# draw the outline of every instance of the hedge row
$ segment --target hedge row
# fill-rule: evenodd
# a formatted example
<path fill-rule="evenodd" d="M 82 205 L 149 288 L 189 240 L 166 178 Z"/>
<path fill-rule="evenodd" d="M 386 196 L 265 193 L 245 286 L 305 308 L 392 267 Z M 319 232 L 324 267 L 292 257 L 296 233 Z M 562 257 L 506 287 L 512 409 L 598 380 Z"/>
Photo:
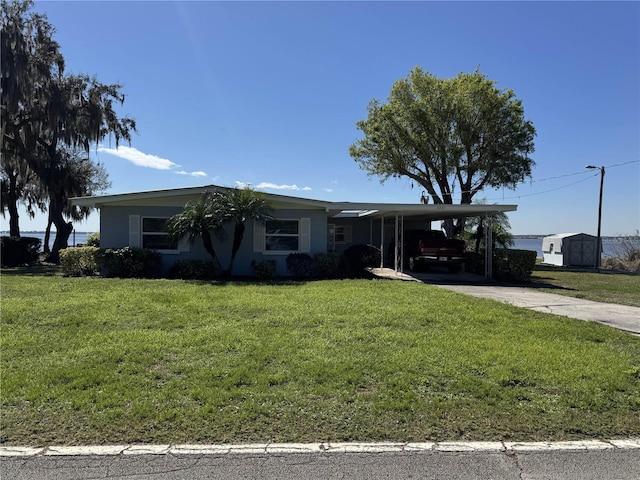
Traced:
<path fill-rule="evenodd" d="M 350 278 L 366 276 L 366 269 L 380 266 L 381 256 L 380 249 L 371 245 L 357 244 L 350 247 L 341 253 L 320 253 L 312 256 L 302 253 L 290 254 L 286 260 L 287 271 L 291 276 L 306 278 L 312 277 L 329 278 Z"/>
<path fill-rule="evenodd" d="M 501 282 L 529 282 L 536 263 L 537 252 L 528 250 L 508 249 L 494 249 L 492 266 L 494 279 Z M 467 252 L 465 255 L 465 271 L 473 273 L 484 274 L 485 262 L 485 257 L 484 253 L 473 253 Z"/>
<path fill-rule="evenodd" d="M 87 247 L 79 247 L 67 248 L 60 251 L 60 261 L 63 274 L 70 276 L 90 276 L 100 274 L 107 277 L 130 278 L 152 278 L 160 276 L 162 266 L 161 255 L 153 250 L 129 247 L 114 249 L 103 249 L 89 246 Z"/>
<path fill-rule="evenodd" d="M 116 249 L 102 249 L 91 246 L 84 246 L 64 249 L 60 251 L 61 267 L 64 274 L 70 276 L 88 276 L 99 275 L 124 278 L 147 278 L 161 276 L 161 255 L 151 250 L 128 247 Z M 303 278 L 315 277 L 326 278 L 350 278 L 366 276 L 366 267 L 377 267 L 380 263 L 380 249 L 370 245 L 354 245 L 342 253 L 324 253 L 311 255 L 300 253 L 290 254 L 286 259 L 287 270 L 290 275 Z M 169 271 L 169 278 L 212 280 L 220 276 L 220 268 L 211 261 L 190 260 L 178 260 Z M 276 272 L 276 260 L 269 259 L 258 262 L 252 262 L 252 267 L 255 277 L 262 279 L 272 279 Z"/>

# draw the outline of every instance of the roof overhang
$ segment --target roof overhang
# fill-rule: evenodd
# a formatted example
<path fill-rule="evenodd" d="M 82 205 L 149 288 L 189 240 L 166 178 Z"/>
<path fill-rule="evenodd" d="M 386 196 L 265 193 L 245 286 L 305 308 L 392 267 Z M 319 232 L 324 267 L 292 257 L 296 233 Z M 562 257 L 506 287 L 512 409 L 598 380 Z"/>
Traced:
<path fill-rule="evenodd" d="M 491 214 L 508 212 L 517 210 L 517 205 L 483 204 L 460 205 L 440 204 L 425 205 L 421 204 L 396 204 L 374 203 L 354 203 L 344 202 L 342 203 L 333 203 L 327 213 L 332 218 L 377 218 L 398 215 L 404 218 L 419 217 L 424 217 L 436 219 L 483 216 Z"/>
<path fill-rule="evenodd" d="M 332 202 L 267 193 L 263 193 L 275 208 L 302 209 L 316 209 L 325 211 L 330 218 L 378 218 L 399 215 L 405 218 L 418 217 L 436 219 L 481 216 L 502 212 L 516 211 L 518 205 L 483 204 L 460 205 L 440 204 L 405 204 L 381 203 Z M 204 192 L 229 190 L 231 188 L 213 185 L 208 186 L 107 195 L 71 198 L 72 205 L 97 208 L 108 206 L 170 206 L 181 207 L 190 201 L 197 200 Z"/>

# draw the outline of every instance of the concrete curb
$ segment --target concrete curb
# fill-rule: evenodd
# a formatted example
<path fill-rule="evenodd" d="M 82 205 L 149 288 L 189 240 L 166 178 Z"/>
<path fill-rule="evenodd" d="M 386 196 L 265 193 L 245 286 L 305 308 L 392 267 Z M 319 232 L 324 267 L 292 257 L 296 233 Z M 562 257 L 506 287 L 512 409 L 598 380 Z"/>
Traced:
<path fill-rule="evenodd" d="M 38 447 L 0 446 L 0 457 L 76 456 L 157 455 L 215 455 L 219 456 L 238 454 L 313 454 L 358 453 L 372 454 L 379 453 L 471 452 L 484 453 L 506 453 L 624 449 L 640 449 L 640 438 L 605 440 L 595 440 L 548 442 L 442 442 L 372 443 L 272 443 L 213 445 L 182 444 L 178 445 L 117 445 L 95 446 L 60 446 Z"/>

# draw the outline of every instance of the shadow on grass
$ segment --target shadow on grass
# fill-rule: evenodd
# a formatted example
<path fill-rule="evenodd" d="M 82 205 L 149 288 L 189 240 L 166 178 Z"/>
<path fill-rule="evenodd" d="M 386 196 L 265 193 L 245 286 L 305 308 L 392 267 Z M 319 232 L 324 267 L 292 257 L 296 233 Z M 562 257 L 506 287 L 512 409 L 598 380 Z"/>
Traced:
<path fill-rule="evenodd" d="M 537 279 L 527 282 L 514 282 L 500 283 L 499 285 L 507 287 L 517 287 L 533 289 L 548 289 L 553 290 L 574 291 L 579 290 L 575 288 L 566 287 L 543 281 L 537 281 L 540 280 L 547 280 L 539 277 Z"/>
<path fill-rule="evenodd" d="M 0 275 L 15 276 L 63 276 L 59 266 L 54 264 L 32 264 L 34 265 L 15 267 L 3 267 L 0 271 Z"/>
<path fill-rule="evenodd" d="M 640 272 L 636 272 L 627 270 L 617 270 L 601 268 L 598 270 L 592 267 L 567 267 L 537 264 L 534 269 L 534 272 L 557 272 L 586 273 L 608 275 L 614 274 L 618 275 L 639 276 Z"/>

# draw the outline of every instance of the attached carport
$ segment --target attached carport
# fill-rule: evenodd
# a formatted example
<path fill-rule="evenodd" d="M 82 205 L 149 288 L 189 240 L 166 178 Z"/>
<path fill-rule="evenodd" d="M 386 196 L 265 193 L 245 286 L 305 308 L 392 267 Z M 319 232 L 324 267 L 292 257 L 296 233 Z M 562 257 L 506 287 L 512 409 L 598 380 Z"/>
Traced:
<path fill-rule="evenodd" d="M 400 232 L 405 232 L 405 223 L 414 220 L 418 220 L 426 222 L 442 221 L 447 219 L 465 217 L 476 217 L 485 219 L 485 276 L 492 277 L 492 253 L 493 244 L 491 222 L 492 214 L 516 211 L 518 205 L 478 204 L 469 205 L 427 204 L 403 204 L 359 203 L 341 202 L 343 203 L 333 203 L 327 210 L 329 218 L 360 219 L 366 218 L 370 220 L 370 243 L 374 245 L 373 234 L 375 227 L 380 228 L 381 268 L 385 263 L 386 245 L 389 235 L 385 236 L 385 225 L 387 220 L 391 220 L 393 227 L 393 237 L 395 241 L 393 264 L 395 273 L 404 273 L 403 261 L 404 255 Z"/>

